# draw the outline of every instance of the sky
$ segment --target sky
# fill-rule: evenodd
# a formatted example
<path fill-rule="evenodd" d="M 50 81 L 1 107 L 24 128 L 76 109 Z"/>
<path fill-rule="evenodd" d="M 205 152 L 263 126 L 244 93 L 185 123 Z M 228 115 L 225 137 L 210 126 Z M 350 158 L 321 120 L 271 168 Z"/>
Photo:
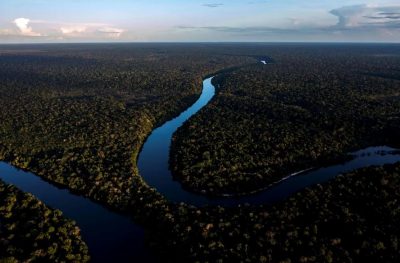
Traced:
<path fill-rule="evenodd" d="M 400 42 L 400 0 L 383 0 L 379 1 L 357 0 L 228 0 L 110 0 L 0 0 L 0 43 L 99 42 L 295 42 Z"/>

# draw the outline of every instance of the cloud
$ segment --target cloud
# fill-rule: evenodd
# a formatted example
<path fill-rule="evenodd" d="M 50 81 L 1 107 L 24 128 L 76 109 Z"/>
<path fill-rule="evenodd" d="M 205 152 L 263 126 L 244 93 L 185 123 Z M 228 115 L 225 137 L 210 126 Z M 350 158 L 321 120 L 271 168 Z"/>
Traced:
<path fill-rule="evenodd" d="M 83 25 L 75 25 L 71 26 L 64 26 L 60 28 L 60 31 L 63 33 L 61 34 L 69 35 L 73 35 L 83 33 L 87 30 L 87 26 Z"/>
<path fill-rule="evenodd" d="M 205 26 L 201 27 L 191 26 L 178 26 L 177 29 L 179 30 L 196 31 L 200 30 L 213 31 L 222 33 L 226 33 L 238 35 L 264 35 L 273 33 L 274 34 L 285 34 L 298 33 L 299 30 L 294 28 L 276 28 L 265 26 L 240 27 L 218 26 Z M 316 29 L 302 29 L 303 33 L 316 31 Z"/>
<path fill-rule="evenodd" d="M 18 18 L 13 21 L 18 28 L 21 34 L 25 36 L 30 36 L 34 37 L 37 36 L 41 36 L 41 34 L 39 33 L 34 32 L 32 28 L 29 26 L 30 20 L 31 19 L 25 18 Z"/>
<path fill-rule="evenodd" d="M 94 23 L 80 23 L 82 24 L 76 23 L 78 24 L 67 24 L 60 26 L 60 30 L 63 35 L 68 38 L 76 37 L 83 38 L 119 38 L 125 31 L 124 29 L 113 27 L 106 24 Z"/>
<path fill-rule="evenodd" d="M 351 6 L 345 6 L 326 12 L 337 17 L 337 22 L 329 25 L 318 25 L 315 23 L 301 23 L 299 19 L 295 18 L 288 18 L 291 23 L 283 27 L 272 27 L 267 25 L 251 26 L 187 26 L 183 25 L 176 27 L 176 29 L 194 33 L 200 31 L 217 32 L 216 37 L 224 34 L 225 36 L 242 38 L 247 36 L 253 39 L 270 39 L 271 37 L 275 39 L 294 39 L 298 37 L 305 39 L 312 39 L 315 37 L 323 39 L 346 40 L 369 40 L 382 38 L 383 41 L 389 39 L 396 40 L 400 40 L 400 5 L 384 6 L 356 5 Z"/>
<path fill-rule="evenodd" d="M 9 28 L 0 28 L 0 41 L 10 41 L 14 38 L 14 41 L 30 41 L 28 40 L 37 41 L 69 41 L 73 40 L 82 41 L 106 41 L 106 39 L 114 40 L 119 39 L 126 30 L 121 28 L 116 27 L 110 24 L 93 22 L 87 22 L 83 23 L 75 22 L 37 20 L 33 20 L 21 17 L 13 20 L 12 22 L 16 27 L 15 29 Z M 34 25 L 34 28 L 39 31 L 37 32 L 33 29 L 31 25 Z"/>
<path fill-rule="evenodd" d="M 205 3 L 207 4 L 203 4 L 203 6 L 211 8 L 214 8 L 219 7 L 224 5 L 221 3 Z"/>
<path fill-rule="evenodd" d="M 381 12 L 376 15 L 374 16 L 366 16 L 366 18 L 375 19 L 396 19 L 396 20 L 400 19 L 400 13 L 389 13 Z"/>
<path fill-rule="evenodd" d="M 97 33 L 98 32 L 112 38 L 119 38 L 124 31 L 125 33 L 125 30 L 123 29 L 112 27 L 102 27 L 98 29 L 97 28 Z"/>
<path fill-rule="evenodd" d="M 400 28 L 400 5 L 396 6 L 381 6 L 359 5 L 352 6 L 347 6 L 336 9 L 331 10 L 330 13 L 338 18 L 338 22 L 335 27 L 338 29 L 352 29 L 361 28 L 368 29 L 391 28 Z"/>

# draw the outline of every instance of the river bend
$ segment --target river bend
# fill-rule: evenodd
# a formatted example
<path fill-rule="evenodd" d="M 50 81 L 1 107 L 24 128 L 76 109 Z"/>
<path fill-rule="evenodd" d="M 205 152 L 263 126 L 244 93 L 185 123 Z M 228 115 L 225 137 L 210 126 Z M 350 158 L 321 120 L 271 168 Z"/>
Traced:
<path fill-rule="evenodd" d="M 347 162 L 311 170 L 291 175 L 277 183 L 259 192 L 249 195 L 238 197 L 231 197 L 211 198 L 185 190 L 180 183 L 174 180 L 168 164 L 172 136 L 178 128 L 192 116 L 208 104 L 215 94 L 215 88 L 212 83 L 213 76 L 203 81 L 203 89 L 200 97 L 193 105 L 184 111 L 177 117 L 156 128 L 147 139 L 138 158 L 138 166 L 140 174 L 149 186 L 155 188 L 171 202 L 183 202 L 199 206 L 211 205 L 234 206 L 245 203 L 257 205 L 262 204 L 272 204 L 283 199 L 308 186 L 326 181 L 340 174 L 364 167 L 375 165 L 391 164 L 400 161 L 400 155 L 398 150 L 385 146 L 371 147 L 350 153 L 354 158 Z M 155 260 L 144 245 L 144 231 L 142 227 L 137 225 L 128 217 L 109 210 L 98 204 L 84 197 L 76 195 L 65 189 L 61 189 L 49 183 L 32 173 L 17 169 L 5 162 L 0 162 L 0 178 L 7 183 L 13 184 L 23 191 L 31 193 L 51 207 L 61 210 L 65 216 L 76 221 L 81 231 L 83 239 L 87 243 L 93 262 L 154 262 Z M 263 60 L 261 64 L 269 64 Z"/>

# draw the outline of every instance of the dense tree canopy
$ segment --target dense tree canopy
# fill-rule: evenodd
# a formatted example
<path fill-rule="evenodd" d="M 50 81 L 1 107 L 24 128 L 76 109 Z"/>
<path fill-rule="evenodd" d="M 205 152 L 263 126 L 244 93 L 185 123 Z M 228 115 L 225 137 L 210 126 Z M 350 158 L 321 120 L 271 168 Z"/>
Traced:
<path fill-rule="evenodd" d="M 323 164 L 341 157 L 351 150 L 372 145 L 394 143 L 397 138 L 396 133 L 388 130 L 400 117 L 400 102 L 399 98 L 400 76 L 399 70 L 400 56 L 377 56 L 380 50 L 347 46 L 346 51 L 339 48 L 312 46 L 288 49 L 272 50 L 270 54 L 276 63 L 265 65 L 254 65 L 217 76 L 214 82 L 218 87 L 218 96 L 201 112 L 188 121 L 175 136 L 172 158 L 172 168 L 179 180 L 190 189 L 214 194 L 239 193 L 252 191 L 272 183 L 294 172 Z M 393 52 L 389 49 L 385 52 Z"/>
<path fill-rule="evenodd" d="M 185 232 L 178 235 L 187 239 L 185 249 L 180 248 L 180 251 L 189 251 L 186 261 L 195 262 L 338 262 L 398 262 L 400 258 L 399 240 L 400 234 L 400 228 L 398 223 L 400 219 L 399 195 L 400 179 L 400 163 L 397 164 L 364 169 L 351 173 L 339 176 L 327 183 L 307 188 L 284 201 L 271 207 L 265 206 L 258 207 L 244 206 L 232 209 L 224 208 L 212 208 L 187 214 L 187 218 L 179 222 L 190 222 L 180 228 Z"/>
<path fill-rule="evenodd" d="M 89 262 L 88 250 L 86 244 L 81 240 L 80 231 L 73 221 L 64 218 L 61 211 L 50 209 L 30 194 L 24 193 L 12 186 L 6 184 L 0 180 L 0 262 Z"/>
<path fill-rule="evenodd" d="M 57 46 L 37 46 L 42 52 L 33 52 L 20 48 L 19 52 L 0 54 L 0 108 L 0 158 L 9 161 L 22 168 L 27 168 L 50 180 L 115 206 L 125 206 L 132 186 L 132 178 L 135 158 L 145 138 L 156 125 L 174 115 L 192 103 L 201 90 L 201 77 L 219 69 L 251 61 L 251 58 L 220 55 L 214 57 L 204 53 L 203 48 L 198 46 L 182 48 L 174 45 L 160 46 L 122 45 L 115 46 L 81 45 L 69 47 Z"/>
<path fill-rule="evenodd" d="M 399 258 L 397 241 L 399 237 L 398 210 L 399 165 L 368 169 L 342 176 L 331 182 L 305 190 L 286 201 L 273 207 L 240 206 L 235 208 L 207 207 L 198 208 L 184 204 L 172 204 L 144 182 L 137 171 L 136 158 L 145 139 L 155 127 L 180 112 L 194 101 L 200 93 L 202 77 L 220 71 L 216 80 L 218 94 L 212 102 L 179 130 L 174 139 L 171 164 L 176 176 L 191 191 L 207 191 L 211 194 L 246 192 L 268 184 L 294 171 L 335 160 L 351 149 L 381 143 L 398 143 L 399 121 L 399 66 L 399 45 L 278 45 L 256 44 L 123 44 L 113 45 L 80 45 L 0 46 L 0 159 L 29 170 L 54 183 L 62 185 L 122 212 L 129 213 L 147 228 L 151 245 L 167 256 L 163 260 L 175 262 L 349 262 L 362 262 L 367 258 L 383 262 L 397 262 Z M 257 61 L 266 56 L 275 63 L 264 66 Z M 7 224 L 12 225 L 21 218 L 16 212 Z M 20 207 L 24 203 L 17 198 L 12 207 Z M 6 245 L 13 238 L 0 235 Z M 61 236 L 67 240 L 78 240 L 76 236 Z M 56 222 L 66 222 L 60 216 Z M 29 246 L 26 253 L 35 250 Z M 57 254 L 60 260 L 65 254 Z"/>

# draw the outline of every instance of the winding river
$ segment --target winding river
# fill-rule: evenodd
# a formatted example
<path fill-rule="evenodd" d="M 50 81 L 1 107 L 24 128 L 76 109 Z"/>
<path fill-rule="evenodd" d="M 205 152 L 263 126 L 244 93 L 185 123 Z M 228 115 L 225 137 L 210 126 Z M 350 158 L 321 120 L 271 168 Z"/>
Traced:
<path fill-rule="evenodd" d="M 141 175 L 149 186 L 154 187 L 169 200 L 173 202 L 184 202 L 199 206 L 210 205 L 235 206 L 242 203 L 257 204 L 272 204 L 289 196 L 305 187 L 328 180 L 339 174 L 363 167 L 374 165 L 390 164 L 400 161 L 400 154 L 398 150 L 386 146 L 370 147 L 350 154 L 355 158 L 344 163 L 297 173 L 287 177 L 274 185 L 254 194 L 238 197 L 209 198 L 202 195 L 185 191 L 179 182 L 174 181 L 168 165 L 170 147 L 173 134 L 181 125 L 202 108 L 209 103 L 215 94 L 215 88 L 212 84 L 212 77 L 203 80 L 203 90 L 201 95 L 195 103 L 177 117 L 167 122 L 153 131 L 146 141 L 138 158 L 138 167 Z M 93 262 L 156 262 L 144 245 L 144 232 L 143 228 L 135 224 L 129 217 L 113 212 L 94 202 L 84 197 L 76 195 L 65 189 L 61 189 L 43 180 L 35 174 L 17 169 L 5 162 L 0 162 L 0 178 L 7 183 L 13 184 L 23 191 L 32 193 L 42 201 L 51 207 L 61 210 L 65 216 L 76 221 L 81 230 L 82 236 L 89 248 Z M 263 60 L 261 64 L 269 64 Z"/>
<path fill-rule="evenodd" d="M 386 146 L 369 147 L 355 152 L 349 153 L 353 158 L 349 161 L 340 164 L 297 172 L 290 175 L 278 182 L 262 190 L 252 194 L 240 196 L 228 197 L 210 197 L 197 193 L 186 191 L 178 181 L 174 180 L 171 172 L 169 168 L 169 153 L 173 135 L 178 128 L 186 121 L 204 107 L 215 96 L 215 88 L 212 83 L 213 76 L 203 81 L 203 90 L 201 96 L 193 105 L 183 112 L 177 117 L 165 123 L 161 126 L 155 129 L 147 139 L 138 158 L 138 167 L 140 174 L 149 186 L 153 187 L 167 198 L 170 202 L 183 202 L 198 206 L 212 205 L 231 206 L 235 206 L 246 203 L 255 205 L 264 204 L 272 204 L 283 199 L 308 186 L 326 181 L 340 174 L 364 167 L 375 165 L 391 164 L 400 161 L 400 152 L 396 149 Z M 266 60 L 262 60 L 261 63 L 267 66 Z"/>

